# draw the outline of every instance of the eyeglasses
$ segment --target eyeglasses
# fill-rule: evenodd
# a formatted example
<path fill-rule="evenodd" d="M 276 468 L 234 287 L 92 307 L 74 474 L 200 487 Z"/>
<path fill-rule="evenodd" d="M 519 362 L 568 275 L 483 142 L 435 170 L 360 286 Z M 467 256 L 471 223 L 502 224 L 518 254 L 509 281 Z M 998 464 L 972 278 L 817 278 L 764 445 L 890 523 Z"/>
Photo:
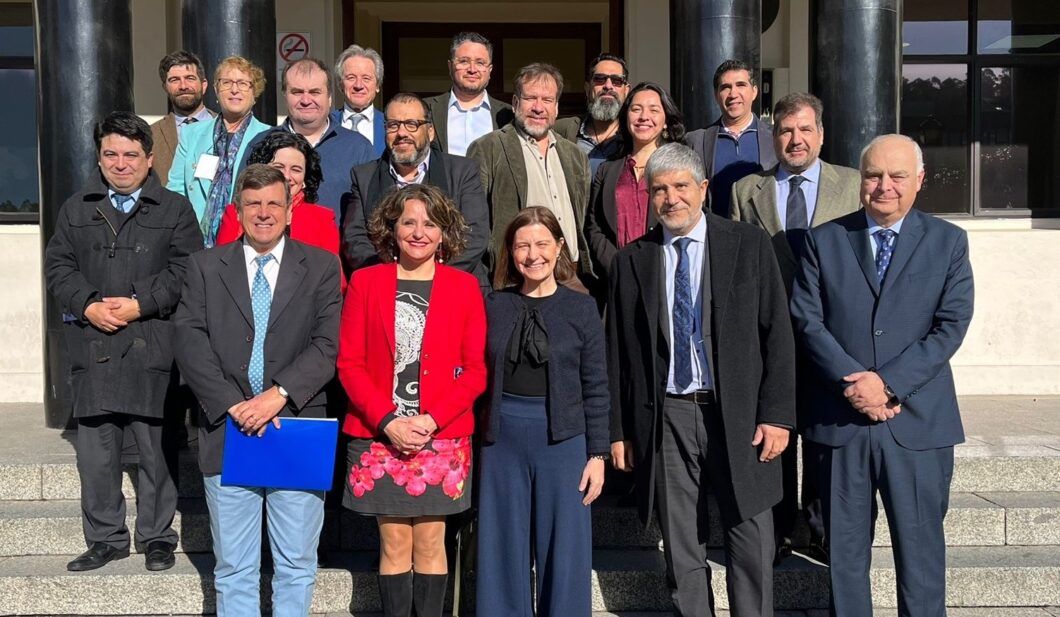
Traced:
<path fill-rule="evenodd" d="M 597 86 L 602 86 L 610 79 L 613 86 L 616 87 L 624 87 L 628 82 L 626 77 L 622 75 L 612 74 L 594 73 L 591 78 L 592 83 Z"/>
<path fill-rule="evenodd" d="M 409 119 L 407 120 L 390 120 L 385 122 L 384 125 L 386 132 L 391 133 L 397 132 L 402 125 L 408 132 L 413 133 L 417 132 L 423 125 L 431 124 L 431 122 L 426 120 Z"/>
<path fill-rule="evenodd" d="M 490 63 L 480 59 L 478 60 L 473 60 L 469 58 L 459 58 L 453 61 L 453 65 L 460 70 L 466 70 L 473 65 L 478 70 L 483 71 L 490 66 Z"/>
<path fill-rule="evenodd" d="M 217 90 L 224 90 L 235 89 L 242 92 L 248 91 L 253 87 L 253 82 L 246 80 L 235 80 L 223 78 L 217 81 Z"/>

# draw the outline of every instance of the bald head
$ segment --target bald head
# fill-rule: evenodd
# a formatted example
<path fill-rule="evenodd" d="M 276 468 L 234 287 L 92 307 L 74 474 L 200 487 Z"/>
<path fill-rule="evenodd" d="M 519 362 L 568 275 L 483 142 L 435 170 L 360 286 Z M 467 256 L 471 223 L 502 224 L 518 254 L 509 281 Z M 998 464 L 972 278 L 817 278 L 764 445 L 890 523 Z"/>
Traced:
<path fill-rule="evenodd" d="M 862 152 L 860 165 L 861 179 L 861 201 L 867 212 L 878 224 L 888 227 L 903 219 L 913 206 L 924 179 L 924 170 L 922 153 L 917 143 L 904 135 L 893 134 L 876 137 Z"/>

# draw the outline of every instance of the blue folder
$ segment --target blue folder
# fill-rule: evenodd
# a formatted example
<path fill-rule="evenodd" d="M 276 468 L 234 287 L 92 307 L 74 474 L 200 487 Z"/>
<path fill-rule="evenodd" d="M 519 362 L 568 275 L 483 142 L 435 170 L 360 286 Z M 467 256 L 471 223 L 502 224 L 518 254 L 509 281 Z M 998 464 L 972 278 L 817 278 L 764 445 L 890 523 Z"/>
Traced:
<path fill-rule="evenodd" d="M 296 490 L 315 490 L 326 491 L 332 488 L 339 421 L 333 419 L 300 418 L 288 417 L 280 418 L 281 428 L 277 429 L 270 423 L 263 436 L 243 434 L 230 415 L 227 420 L 221 479 L 222 486 L 247 486 Z"/>

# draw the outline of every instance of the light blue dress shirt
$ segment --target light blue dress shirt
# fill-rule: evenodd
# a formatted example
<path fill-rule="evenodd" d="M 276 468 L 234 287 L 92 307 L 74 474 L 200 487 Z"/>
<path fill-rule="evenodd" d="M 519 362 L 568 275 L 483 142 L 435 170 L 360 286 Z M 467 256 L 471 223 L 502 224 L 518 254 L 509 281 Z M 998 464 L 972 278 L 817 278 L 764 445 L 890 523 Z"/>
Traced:
<path fill-rule="evenodd" d="M 483 98 L 479 104 L 466 110 L 461 108 L 459 102 L 451 90 L 447 112 L 448 153 L 454 155 L 465 156 L 468 146 L 476 139 L 493 131 L 493 123 L 488 93 L 483 92 Z"/>
<path fill-rule="evenodd" d="M 135 210 L 135 204 L 139 201 L 139 197 L 142 191 L 142 186 L 127 196 L 132 198 L 133 207 Z M 108 200 L 113 208 L 115 203 L 113 197 L 113 196 L 118 193 L 111 188 L 108 187 Z M 131 213 L 134 210 L 130 210 Z"/>
<path fill-rule="evenodd" d="M 819 187 L 819 182 L 821 170 L 821 162 L 819 158 L 812 166 L 800 174 L 806 181 L 802 182 L 799 188 L 805 197 L 807 214 L 807 229 L 811 228 Z M 776 177 L 777 191 L 776 189 L 777 209 L 781 227 L 786 230 L 786 216 L 787 202 L 790 192 L 790 186 L 789 179 L 794 175 L 779 165 Z"/>
<path fill-rule="evenodd" d="M 700 221 L 686 237 L 692 240 L 688 245 L 686 250 L 689 261 L 689 280 L 694 301 L 694 314 L 691 353 L 692 379 L 688 387 L 682 390 L 675 385 L 674 376 L 673 345 L 671 345 L 667 384 L 667 392 L 677 394 L 686 394 L 698 390 L 713 389 L 713 380 L 708 361 L 704 344 L 702 316 L 702 273 L 707 230 L 706 217 L 701 215 Z M 663 244 L 666 290 L 666 298 L 670 340 L 673 341 L 674 280 L 677 264 L 677 250 L 673 242 L 680 237 L 672 234 L 663 227 Z"/>
<path fill-rule="evenodd" d="M 878 250 L 877 242 L 874 235 L 876 232 L 885 228 L 878 224 L 866 211 L 865 215 L 868 227 L 867 233 L 869 234 L 869 238 L 873 254 L 874 257 Z M 900 229 L 904 221 L 904 217 L 886 229 L 894 231 L 896 235 L 895 242 L 900 234 Z"/>
<path fill-rule="evenodd" d="M 184 122 L 190 117 L 195 118 L 197 122 L 203 122 L 212 120 L 213 116 L 208 109 L 204 106 L 196 113 L 189 116 L 184 116 L 174 113 L 174 118 L 178 139 L 183 129 L 188 123 Z"/>

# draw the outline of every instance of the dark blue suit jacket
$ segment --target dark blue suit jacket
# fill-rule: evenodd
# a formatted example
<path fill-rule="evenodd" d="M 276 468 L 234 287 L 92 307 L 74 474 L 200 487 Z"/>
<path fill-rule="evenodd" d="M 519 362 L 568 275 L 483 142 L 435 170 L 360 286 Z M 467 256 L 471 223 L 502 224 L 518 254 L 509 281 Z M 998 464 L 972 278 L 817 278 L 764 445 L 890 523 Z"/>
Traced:
<path fill-rule="evenodd" d="M 908 449 L 921 450 L 951 446 L 965 440 L 949 361 L 962 343 L 973 313 L 973 284 L 966 233 L 952 224 L 912 209 L 904 219 L 882 288 L 878 284 L 865 213 L 863 209 L 810 230 L 804 255 L 794 286 L 791 308 L 797 335 L 816 374 L 808 385 L 807 414 L 803 432 L 809 440 L 832 446 L 843 446 L 860 427 L 872 422 L 853 408 L 843 396 L 845 374 L 874 369 L 901 401 L 901 413 L 886 422 L 897 442 Z"/>
<path fill-rule="evenodd" d="M 373 107 L 376 116 L 373 123 L 373 137 L 372 144 L 375 154 L 374 158 L 380 157 L 386 148 L 385 128 L 383 125 L 384 118 L 383 111 L 376 107 Z M 341 126 L 342 116 L 342 108 L 331 111 L 330 118 L 334 124 Z"/>

